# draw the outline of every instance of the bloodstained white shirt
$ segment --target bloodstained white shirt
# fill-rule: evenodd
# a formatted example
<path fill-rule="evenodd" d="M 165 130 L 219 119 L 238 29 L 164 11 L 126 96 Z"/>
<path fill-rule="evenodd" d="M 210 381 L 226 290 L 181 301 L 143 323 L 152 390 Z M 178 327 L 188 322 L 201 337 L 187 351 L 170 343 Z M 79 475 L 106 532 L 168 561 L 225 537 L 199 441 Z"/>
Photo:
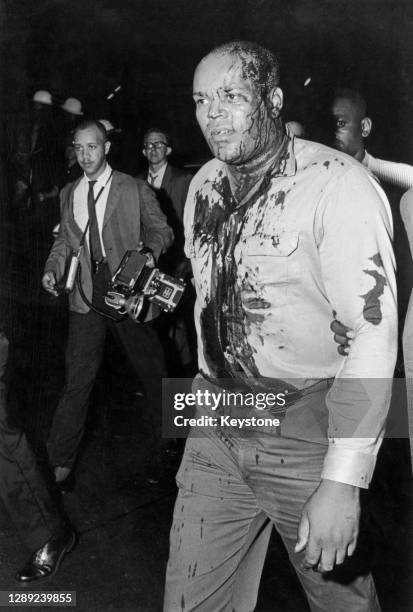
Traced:
<path fill-rule="evenodd" d="M 186 255 L 191 259 L 197 296 L 195 312 L 200 370 L 216 380 L 226 369 L 236 368 L 244 376 L 285 381 L 305 390 L 317 380 L 335 378 L 326 400 L 328 415 L 328 445 L 322 477 L 362 487 L 368 487 L 383 435 L 391 394 L 391 386 L 397 351 L 397 315 L 394 258 L 391 242 L 393 228 L 390 208 L 382 189 L 360 164 L 346 155 L 316 143 L 289 139 L 279 164 L 266 178 L 258 191 L 246 205 L 238 206 L 231 194 L 225 163 L 215 159 L 204 165 L 191 182 L 185 209 Z M 339 356 L 330 326 L 334 317 L 354 330 L 355 337 L 347 357 Z"/>

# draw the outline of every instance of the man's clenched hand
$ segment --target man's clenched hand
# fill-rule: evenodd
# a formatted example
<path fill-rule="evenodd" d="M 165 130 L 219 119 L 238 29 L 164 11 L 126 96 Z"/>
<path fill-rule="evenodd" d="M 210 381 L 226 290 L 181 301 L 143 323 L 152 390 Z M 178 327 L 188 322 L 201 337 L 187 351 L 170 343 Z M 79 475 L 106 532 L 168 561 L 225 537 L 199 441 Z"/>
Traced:
<path fill-rule="evenodd" d="M 359 526 L 360 509 L 359 494 L 359 488 L 351 485 L 324 479 L 317 489 L 304 505 L 298 531 L 298 540 L 295 547 L 295 552 L 305 551 L 305 557 L 303 563 L 304 570 L 312 568 L 320 572 L 327 572 L 332 570 L 335 565 L 342 564 L 347 556 L 351 556 L 356 548 Z"/>
<path fill-rule="evenodd" d="M 56 297 L 58 296 L 58 292 L 56 289 L 56 278 L 54 274 L 54 273 L 49 271 L 45 273 L 42 279 L 42 285 L 45 290 L 49 293 L 50 293 Z"/>

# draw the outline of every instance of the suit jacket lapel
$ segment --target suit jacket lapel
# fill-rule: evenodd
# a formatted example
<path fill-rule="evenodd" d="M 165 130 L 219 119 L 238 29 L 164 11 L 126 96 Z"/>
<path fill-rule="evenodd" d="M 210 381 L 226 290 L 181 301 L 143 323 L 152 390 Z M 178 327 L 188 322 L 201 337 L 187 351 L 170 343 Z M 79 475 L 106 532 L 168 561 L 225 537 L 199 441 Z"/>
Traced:
<path fill-rule="evenodd" d="M 103 227 L 106 225 L 116 206 L 120 195 L 121 179 L 117 171 L 114 171 L 108 196 L 106 206 L 104 218 L 103 223 Z"/>
<path fill-rule="evenodd" d="M 168 163 L 165 171 L 161 186 L 161 189 L 163 189 L 168 193 L 172 192 L 171 191 L 172 172 L 170 164 Z"/>
<path fill-rule="evenodd" d="M 73 231 L 80 241 L 83 233 L 81 229 L 75 220 L 74 215 L 74 193 L 76 188 L 80 182 L 83 177 L 81 177 L 75 181 L 71 187 L 68 194 L 69 217 L 69 221 L 72 227 Z"/>

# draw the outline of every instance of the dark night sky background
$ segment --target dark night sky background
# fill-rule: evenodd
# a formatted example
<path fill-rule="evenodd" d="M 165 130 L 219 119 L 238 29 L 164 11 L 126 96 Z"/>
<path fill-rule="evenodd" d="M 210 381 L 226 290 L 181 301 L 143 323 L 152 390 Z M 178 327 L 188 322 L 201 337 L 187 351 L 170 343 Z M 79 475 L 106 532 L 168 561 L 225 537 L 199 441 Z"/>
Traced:
<path fill-rule="evenodd" d="M 413 2 L 407 0 L 242 0 L 0 0 L 2 22 L 1 51 L 3 62 L 3 119 L 23 110 L 34 90 L 47 88 L 59 101 L 71 95 L 81 99 L 85 110 L 95 116 L 108 118 L 123 129 L 123 147 L 132 154 L 146 124 L 159 122 L 170 129 L 176 146 L 185 161 L 206 156 L 207 152 L 195 122 L 191 96 L 193 70 L 200 58 L 215 45 L 234 38 L 255 40 L 279 53 L 282 67 L 282 84 L 286 99 L 285 117 L 302 121 L 308 126 L 311 136 L 316 136 L 321 118 L 323 97 L 331 86 L 342 85 L 357 87 L 366 97 L 375 128 L 368 147 L 373 154 L 400 161 L 413 162 Z M 106 102 L 106 96 L 119 83 L 123 90 L 110 102 Z M 303 83 L 308 76 L 313 77 L 310 86 L 304 88 Z"/>

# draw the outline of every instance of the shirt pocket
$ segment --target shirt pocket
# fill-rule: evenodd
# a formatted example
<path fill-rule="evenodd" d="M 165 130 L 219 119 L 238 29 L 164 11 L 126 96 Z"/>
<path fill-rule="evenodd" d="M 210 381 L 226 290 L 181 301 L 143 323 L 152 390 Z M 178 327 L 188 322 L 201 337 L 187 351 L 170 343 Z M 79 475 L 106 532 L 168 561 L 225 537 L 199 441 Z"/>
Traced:
<path fill-rule="evenodd" d="M 286 231 L 276 235 L 274 235 L 259 233 L 247 236 L 245 238 L 246 251 L 248 255 L 253 256 L 287 257 L 297 250 L 299 239 L 299 232 L 295 231 Z"/>
<path fill-rule="evenodd" d="M 292 288 L 299 283 L 301 275 L 299 244 L 299 231 L 285 231 L 275 235 L 261 233 L 247 236 L 244 240 L 243 254 L 240 259 L 239 273 L 243 291 L 243 301 L 245 306 L 254 304 L 254 295 L 260 300 L 264 300 L 268 308 L 277 307 L 286 304 Z"/>

